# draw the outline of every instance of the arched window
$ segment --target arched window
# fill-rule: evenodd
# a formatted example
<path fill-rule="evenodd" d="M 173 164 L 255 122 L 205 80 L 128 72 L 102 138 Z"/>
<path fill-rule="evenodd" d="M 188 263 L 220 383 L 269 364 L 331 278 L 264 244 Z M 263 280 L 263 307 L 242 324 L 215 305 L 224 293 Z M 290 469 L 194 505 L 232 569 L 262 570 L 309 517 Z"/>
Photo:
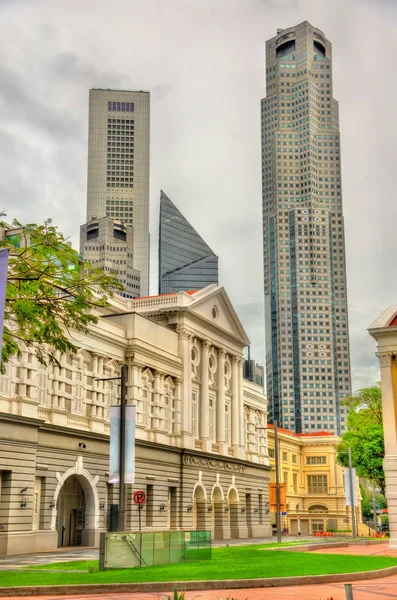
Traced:
<path fill-rule="evenodd" d="M 152 401 L 153 386 L 154 378 L 153 374 L 150 369 L 145 369 L 142 374 L 142 393 L 140 398 L 137 403 L 137 423 L 144 425 L 150 425 L 149 420 L 150 408 L 149 408 Z"/>
<path fill-rule="evenodd" d="M 166 431 L 172 433 L 173 424 L 174 418 L 174 408 L 175 410 L 174 401 L 174 395 L 175 385 L 171 377 L 167 376 L 164 382 L 164 391 L 165 413 L 165 427 Z"/>
<path fill-rule="evenodd" d="M 328 509 L 326 506 L 322 505 L 314 505 L 310 507 L 309 506 L 308 512 L 311 513 L 328 513 Z"/>

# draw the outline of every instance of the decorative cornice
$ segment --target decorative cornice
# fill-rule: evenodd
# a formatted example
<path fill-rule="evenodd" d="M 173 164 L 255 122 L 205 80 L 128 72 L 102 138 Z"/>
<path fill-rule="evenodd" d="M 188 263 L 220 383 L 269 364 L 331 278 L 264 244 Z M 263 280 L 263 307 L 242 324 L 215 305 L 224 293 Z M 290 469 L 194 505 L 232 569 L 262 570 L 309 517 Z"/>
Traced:
<path fill-rule="evenodd" d="M 196 456 L 184 455 L 183 460 L 184 464 L 189 466 L 198 467 L 204 467 L 219 471 L 233 472 L 240 473 L 245 473 L 245 465 L 236 463 L 231 463 L 224 461 L 216 459 L 205 457 L 200 457 Z"/>

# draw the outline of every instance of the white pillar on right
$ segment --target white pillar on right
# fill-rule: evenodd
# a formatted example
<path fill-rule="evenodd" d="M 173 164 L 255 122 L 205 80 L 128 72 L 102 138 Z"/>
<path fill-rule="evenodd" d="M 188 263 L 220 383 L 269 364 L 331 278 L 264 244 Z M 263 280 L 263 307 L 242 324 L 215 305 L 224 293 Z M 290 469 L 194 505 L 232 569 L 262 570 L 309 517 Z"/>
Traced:
<path fill-rule="evenodd" d="M 242 391 L 242 375 L 241 358 L 234 356 L 232 360 L 232 394 L 231 417 L 231 440 L 233 451 L 233 455 L 238 458 L 245 458 L 245 450 L 243 446 L 242 433 L 242 428 L 244 425 L 243 398 Z"/>
<path fill-rule="evenodd" d="M 386 496 L 388 504 L 389 523 L 390 529 L 390 537 L 389 548 L 397 548 L 397 365 L 396 356 L 391 352 L 381 352 L 376 354 L 380 362 L 381 378 L 383 419 L 384 429 L 385 455 L 383 463 L 385 472 L 386 492 Z"/>

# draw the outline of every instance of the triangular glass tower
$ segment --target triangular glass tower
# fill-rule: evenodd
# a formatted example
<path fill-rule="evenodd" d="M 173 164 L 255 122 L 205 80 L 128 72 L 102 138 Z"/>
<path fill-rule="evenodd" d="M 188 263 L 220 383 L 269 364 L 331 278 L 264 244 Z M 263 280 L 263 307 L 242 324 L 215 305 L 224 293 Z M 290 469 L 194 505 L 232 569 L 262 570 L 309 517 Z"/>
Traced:
<path fill-rule="evenodd" d="M 218 284 L 218 258 L 163 191 L 161 191 L 160 202 L 159 249 L 159 294 L 171 293 L 181 291 L 187 291 L 203 288 L 211 284 Z"/>

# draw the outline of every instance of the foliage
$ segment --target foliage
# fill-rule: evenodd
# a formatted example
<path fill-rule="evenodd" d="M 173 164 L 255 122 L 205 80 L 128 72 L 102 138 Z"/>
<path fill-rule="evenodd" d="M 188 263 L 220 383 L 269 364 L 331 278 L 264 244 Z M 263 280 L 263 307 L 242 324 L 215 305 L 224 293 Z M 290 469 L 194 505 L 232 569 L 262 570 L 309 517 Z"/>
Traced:
<path fill-rule="evenodd" d="M 373 505 L 372 496 L 366 488 L 360 483 L 361 501 L 361 507 L 362 517 L 364 521 L 367 521 L 373 518 Z"/>
<path fill-rule="evenodd" d="M 213 558 L 203 561 L 146 567 L 139 569 L 120 569 L 100 571 L 95 569 L 93 573 L 87 573 L 87 562 L 84 566 L 85 572 L 63 569 L 56 572 L 56 564 L 51 564 L 51 571 L 27 569 L 15 571 L 2 571 L 0 587 L 11 586 L 56 585 L 81 584 L 85 583 L 96 584 L 105 583 L 178 582 L 206 580 L 210 581 L 215 580 L 246 579 L 339 573 L 349 573 L 379 569 L 397 565 L 397 559 L 392 557 L 364 556 L 349 556 L 349 560 L 343 555 L 285 551 L 281 552 L 272 549 L 264 550 L 267 546 L 260 544 L 244 546 L 213 548 Z M 79 562 L 73 564 L 73 569 L 80 569 Z"/>
<path fill-rule="evenodd" d="M 173 596 L 163 596 L 162 595 L 161 600 L 184 600 L 185 596 L 185 592 L 183 592 L 179 593 L 177 589 L 178 588 L 174 588 Z"/>
<path fill-rule="evenodd" d="M 382 417 L 382 404 L 380 383 L 370 387 L 359 390 L 356 395 L 346 398 L 343 403 L 349 407 L 349 411 L 347 419 L 347 430 L 342 437 L 340 443 L 337 447 L 338 461 L 342 466 L 348 467 L 348 448 L 351 447 L 352 457 L 352 464 L 356 468 L 358 476 L 374 481 L 385 496 L 385 480 L 383 468 L 384 448 L 384 441 Z"/>
<path fill-rule="evenodd" d="M 380 509 L 385 509 L 388 507 L 386 497 L 381 494 L 376 494 L 376 504 L 379 508 Z"/>
<path fill-rule="evenodd" d="M 121 286 L 115 278 L 87 264 L 83 266 L 81 257 L 59 230 L 49 219 L 43 225 L 29 224 L 24 226 L 14 219 L 13 227 L 18 228 L 15 233 L 0 245 L 9 249 L 2 356 L 2 364 L 7 363 L 12 356 L 21 356 L 21 347 L 25 347 L 36 355 L 37 359 L 44 364 L 48 362 L 58 364 L 56 353 L 75 352 L 76 348 L 72 340 L 71 331 L 86 332 L 89 325 L 96 322 L 98 318 L 91 312 L 94 307 L 107 306 L 108 298 Z M 6 223 L 0 221 L 0 228 L 10 229 Z"/>

